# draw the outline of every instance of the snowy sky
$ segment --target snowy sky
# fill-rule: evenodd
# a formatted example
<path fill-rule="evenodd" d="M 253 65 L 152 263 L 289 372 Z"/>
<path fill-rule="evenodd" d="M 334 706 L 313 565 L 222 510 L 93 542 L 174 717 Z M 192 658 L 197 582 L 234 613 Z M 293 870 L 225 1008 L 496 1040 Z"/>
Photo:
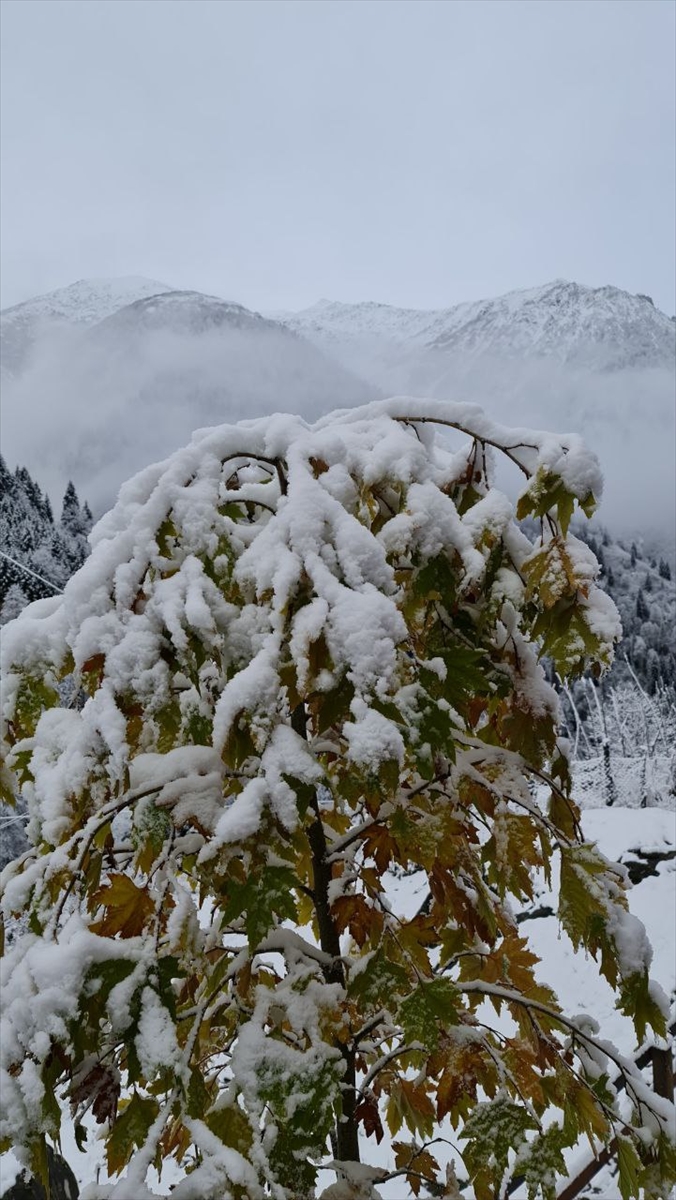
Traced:
<path fill-rule="evenodd" d="M 300 308 L 323 296 L 345 300 L 373 299 L 418 307 L 441 306 L 563 277 L 650 293 L 667 313 L 674 313 L 675 5 L 664 0 L 205 0 L 2 0 L 2 305 L 10 304 L 81 277 L 137 274 L 222 295 L 259 309 Z"/>

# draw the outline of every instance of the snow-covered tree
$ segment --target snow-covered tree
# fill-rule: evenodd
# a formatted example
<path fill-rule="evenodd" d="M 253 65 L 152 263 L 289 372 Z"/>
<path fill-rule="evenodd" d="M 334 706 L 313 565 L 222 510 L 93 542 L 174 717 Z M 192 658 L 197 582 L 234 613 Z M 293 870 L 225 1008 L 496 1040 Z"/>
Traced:
<path fill-rule="evenodd" d="M 102 1126 L 112 1182 L 86 1188 L 90 1200 L 149 1197 L 148 1172 L 172 1157 L 185 1171 L 174 1200 L 236 1200 L 377 1197 L 379 1180 L 398 1178 L 410 1194 L 456 1195 L 454 1174 L 468 1176 L 479 1200 L 503 1195 L 508 1175 L 524 1176 L 532 1194 L 551 1198 L 565 1169 L 563 1151 L 583 1137 L 618 1142 L 622 1195 L 666 1195 L 674 1172 L 670 1106 L 585 1018 L 562 1013 L 514 919 L 511 902 L 532 898 L 531 873 L 560 859 L 559 920 L 574 944 L 594 956 L 642 1041 L 648 1026 L 665 1033 L 665 998 L 649 977 L 650 951 L 642 925 L 627 912 L 624 873 L 582 839 L 563 745 L 557 740 L 558 699 L 539 661 L 546 654 L 562 677 L 609 664 L 620 629 L 615 607 L 595 585 L 596 561 L 568 528 L 576 503 L 589 515 L 601 488 L 598 464 L 576 439 L 498 427 L 474 407 L 394 400 L 331 416 L 310 427 L 298 418 L 278 416 L 202 432 L 189 447 L 133 479 L 93 534 L 93 553 L 59 598 L 38 601 L 7 627 L 3 644 L 7 798 L 18 780 L 28 807 L 32 848 L 2 876 L 4 913 L 29 922 L 6 954 L 2 1053 L 4 1138 L 44 1175 L 47 1143 L 58 1139 L 65 1097 L 81 1140 L 87 1112 Z M 493 485 L 493 456 L 505 454 L 526 478 L 516 509 Z M 413 911 L 398 905 L 390 880 L 403 868 L 417 871 L 426 891 Z M 619 1111 L 608 1077 L 619 1067 L 635 1112 Z M 367 1160 L 386 1129 L 394 1140 L 388 1168 Z M 447 1137 L 454 1144 L 445 1183 L 435 1155 Z M 77 702 L 62 708 L 58 682 L 68 676 Z M 539 524 L 531 541 L 515 521 L 530 514 Z M 485 1001 L 512 1019 L 496 1029 Z"/>
<path fill-rule="evenodd" d="M 8 588 L 0 609 L 0 625 L 4 625 L 9 621 L 15 619 L 29 602 L 28 598 L 19 584 L 15 583 Z"/>
<path fill-rule="evenodd" d="M 55 524 L 50 502 L 25 467 L 19 467 L 13 475 L 0 455 L 0 624 L 17 615 L 15 610 L 22 594 L 26 601 L 40 598 L 60 589 L 71 574 L 81 566 L 89 551 L 87 535 L 92 525 L 91 512 L 86 504 L 81 510 L 73 484 L 69 484 L 64 497 L 62 517 L 59 524 Z M 4 607 L 10 593 L 10 604 Z"/>
<path fill-rule="evenodd" d="M 73 535 L 86 538 L 92 527 L 92 519 L 88 504 L 81 507 L 74 484 L 69 480 L 62 503 L 61 526 Z"/>

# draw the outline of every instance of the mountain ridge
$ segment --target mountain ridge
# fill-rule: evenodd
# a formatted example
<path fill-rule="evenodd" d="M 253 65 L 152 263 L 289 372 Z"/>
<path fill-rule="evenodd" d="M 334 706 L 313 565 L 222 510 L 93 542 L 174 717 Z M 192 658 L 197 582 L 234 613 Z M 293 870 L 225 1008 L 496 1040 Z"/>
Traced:
<path fill-rule="evenodd" d="M 172 290 L 169 285 L 139 276 L 129 276 L 120 278 L 83 279 L 0 310 L 0 325 L 2 344 L 1 358 L 4 372 L 12 376 L 23 368 L 36 341 L 63 326 L 86 327 L 98 323 L 132 302 Z"/>
<path fill-rule="evenodd" d="M 594 287 L 560 279 L 537 287 L 512 291 L 500 296 L 434 309 L 410 309 L 368 301 L 353 304 L 323 299 L 296 313 L 277 313 L 275 318 L 325 348 L 348 349 L 370 340 L 382 347 L 395 342 L 400 349 L 437 352 L 471 359 L 480 356 L 553 358 L 556 362 L 608 370 L 637 366 L 673 366 L 676 353 L 676 330 L 672 319 L 656 307 L 645 293 L 634 295 L 611 285 Z"/>
<path fill-rule="evenodd" d="M 196 427 L 284 409 L 309 419 L 386 394 L 405 394 L 476 402 L 497 418 L 528 427 L 575 430 L 601 455 L 606 479 L 604 517 L 631 530 L 656 530 L 673 546 L 674 369 L 676 364 L 676 324 L 647 298 L 609 286 L 595 288 L 563 280 L 445 309 L 400 309 L 370 301 L 357 305 L 325 300 L 295 315 L 261 315 L 232 302 L 136 277 L 119 280 L 86 280 L 2 313 L 3 435 L 7 453 L 42 473 L 51 488 L 61 489 L 69 477 L 76 477 L 97 509 L 108 503 L 126 475 L 170 451 Z M 19 364 L 9 352 L 23 336 L 36 338 Z M 38 317 L 38 325 L 22 324 L 31 312 Z M 54 320 L 41 320 L 48 309 Z"/>
<path fill-rule="evenodd" d="M 135 277 L 130 280 L 84 281 L 49 296 L 2 314 L 3 438 L 6 453 L 40 474 L 51 490 L 59 490 L 70 477 L 84 487 L 96 513 L 108 508 L 123 480 L 152 461 L 165 456 L 190 437 L 193 429 L 288 408 L 312 420 L 322 411 L 375 399 L 380 391 L 355 376 L 294 330 L 237 304 L 195 291 L 174 289 Z M 78 297 L 83 298 L 84 310 L 77 311 Z"/>
<path fill-rule="evenodd" d="M 122 276 L 116 277 L 84 278 L 47 293 L 43 293 L 2 309 L 1 315 L 5 317 L 27 311 L 66 318 L 81 323 L 92 323 L 105 317 L 123 305 L 147 297 L 174 290 L 172 285 L 142 276 Z"/>
<path fill-rule="evenodd" d="M 236 314 L 274 323 L 308 339 L 324 351 L 348 355 L 370 341 L 376 353 L 375 369 L 393 345 L 402 353 L 420 352 L 469 360 L 488 355 L 507 358 L 549 358 L 561 363 L 614 371 L 636 366 L 672 367 L 676 359 L 676 320 L 663 313 L 645 293 L 632 294 L 611 284 L 597 287 L 560 279 L 535 287 L 511 291 L 499 296 L 431 309 L 406 308 L 370 300 L 351 303 L 324 298 L 297 312 L 279 311 L 262 314 L 237 303 L 191 289 L 182 289 L 140 276 L 84 279 L 1 310 L 3 369 L 13 374 L 21 369 L 38 335 L 59 325 L 82 327 L 105 322 L 125 309 L 164 296 L 191 297 L 194 304 L 204 302 L 227 307 L 233 320 Z M 364 365 L 362 354 L 356 362 L 342 363 L 354 369 Z"/>

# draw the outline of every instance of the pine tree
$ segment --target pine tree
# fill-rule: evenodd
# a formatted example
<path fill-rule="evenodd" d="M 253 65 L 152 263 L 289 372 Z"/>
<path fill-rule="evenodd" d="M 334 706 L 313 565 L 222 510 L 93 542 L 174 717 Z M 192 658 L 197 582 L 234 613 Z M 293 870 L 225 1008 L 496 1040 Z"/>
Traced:
<path fill-rule="evenodd" d="M 650 611 L 644 597 L 643 590 L 639 588 L 636 601 L 636 616 L 641 621 L 648 621 L 650 617 Z"/>
<path fill-rule="evenodd" d="M 54 594 L 60 590 L 68 577 L 81 566 L 89 551 L 87 537 L 92 525 L 91 512 L 86 504 L 81 510 L 72 482 L 67 489 L 60 523 L 55 525 L 50 501 L 25 467 L 19 467 L 13 475 L 8 470 L 4 461 L 0 461 L 0 598 L 0 609 L 11 589 L 19 588 L 27 602 Z M 14 590 L 13 612 L 18 593 Z"/>
<path fill-rule="evenodd" d="M 582 839 L 564 749 L 557 739 L 558 702 L 539 659 L 546 654 L 562 677 L 609 665 L 620 628 L 613 603 L 594 586 L 594 557 L 568 530 L 575 505 L 591 515 L 600 486 L 598 466 L 577 442 L 501 428 L 466 406 L 390 401 L 326 418 L 313 427 L 283 416 L 208 431 L 128 487 L 100 527 L 92 556 L 48 613 L 22 614 L 3 640 L 8 799 L 14 779 L 26 789 L 36 847 L 5 873 L 4 911 L 26 917 L 31 929 L 6 955 L 3 1028 L 5 1137 L 44 1176 L 47 1140 L 58 1139 L 62 1097 L 68 1096 L 78 1139 L 85 1111 L 102 1125 L 112 1183 L 95 1188 L 97 1200 L 150 1196 L 147 1171 L 170 1157 L 190 1171 L 175 1193 L 185 1200 L 297 1200 L 314 1197 L 320 1167 L 338 1180 L 322 1195 L 377 1197 L 377 1180 L 399 1179 L 410 1195 L 444 1190 L 432 1139 L 451 1121 L 457 1172 L 469 1176 L 477 1197 L 501 1196 L 513 1171 L 526 1177 L 531 1196 L 552 1200 L 565 1168 L 563 1151 L 581 1138 L 618 1141 L 622 1195 L 664 1195 L 675 1172 L 667 1107 L 586 1019 L 563 1013 L 516 924 L 510 906 L 532 896 L 532 873 L 560 861 L 559 920 L 574 944 L 595 958 L 642 1042 L 648 1025 L 663 1036 L 666 1015 L 648 976 L 650 953 L 643 928 L 627 911 L 623 874 Z M 504 452 L 527 477 L 516 510 L 492 485 L 487 449 Z M 416 872 L 427 893 L 413 915 L 397 905 L 389 870 Z M 386 1129 L 394 1140 L 389 1166 L 379 1169 L 359 1161 Z M 490 1029 L 479 1011 L 486 997 L 514 1020 L 509 1036 Z M 621 1070 L 635 1113 L 615 1109 L 607 1063 Z M 59 680 L 67 679 L 88 698 L 81 707 L 60 708 Z M 467 436 L 465 448 L 451 454 L 435 437 L 435 425 Z M 514 516 L 539 522 L 534 542 L 519 529 Z M 533 797 L 536 781 L 549 791 L 547 804 Z"/>
<path fill-rule="evenodd" d="M 659 568 L 659 573 L 660 577 L 668 581 L 672 580 L 671 579 L 671 569 L 668 561 L 664 559 L 660 559 Z"/>
<path fill-rule="evenodd" d="M 69 481 L 65 491 L 62 504 L 61 521 L 62 526 L 78 531 L 80 519 L 80 506 L 76 491 L 73 482 Z"/>
<path fill-rule="evenodd" d="M 19 584 L 14 583 L 8 588 L 0 609 L 0 625 L 3 625 L 19 616 L 20 613 L 29 601 L 24 591 Z"/>

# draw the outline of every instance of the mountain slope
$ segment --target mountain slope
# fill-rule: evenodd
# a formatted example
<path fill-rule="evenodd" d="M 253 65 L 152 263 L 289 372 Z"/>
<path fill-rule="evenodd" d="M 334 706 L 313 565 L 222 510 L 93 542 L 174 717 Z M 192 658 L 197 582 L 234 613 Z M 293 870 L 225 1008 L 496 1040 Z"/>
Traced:
<path fill-rule="evenodd" d="M 214 329 L 225 328 L 253 331 L 278 332 L 286 327 L 241 305 L 193 290 L 166 289 L 162 293 L 136 299 L 122 306 L 97 323 L 97 331 L 100 336 L 123 335 L 138 337 L 152 331 L 173 332 L 179 334 L 199 335 Z"/>
<path fill-rule="evenodd" d="M 104 319 L 130 303 L 171 290 L 168 285 L 141 277 L 126 277 L 117 279 L 80 280 L 70 285 L 3 310 L 0 316 L 1 346 L 0 356 L 5 373 L 15 374 L 23 367 L 32 347 L 39 338 L 65 325 L 90 325 Z"/>
<path fill-rule="evenodd" d="M 3 441 L 6 455 L 25 462 L 40 475 L 50 490 L 61 490 L 68 478 L 76 478 L 98 513 L 109 505 L 124 479 L 184 443 L 196 427 L 288 409 L 313 419 L 322 412 L 376 398 L 378 389 L 361 381 L 297 333 L 240 305 L 192 291 L 164 290 L 123 302 L 135 290 L 153 291 L 152 281 L 106 281 L 65 289 L 57 305 L 49 296 L 28 304 L 31 313 L 68 312 L 68 318 L 31 325 L 32 349 L 3 385 Z M 14 309 L 8 311 L 9 331 L 20 329 Z M 106 312 L 101 320 L 92 320 L 94 312 Z"/>
<path fill-rule="evenodd" d="M 324 301 L 303 312 L 274 319 L 199 292 L 178 291 L 149 279 L 84 281 L 2 313 L 4 386 L 3 429 L 5 453 L 37 470 L 50 489 L 61 490 L 70 476 L 77 478 L 98 510 L 111 501 L 123 477 L 178 445 L 197 426 L 285 408 L 313 418 L 330 408 L 349 406 L 381 393 L 405 393 L 478 402 L 496 417 L 527 426 L 576 430 L 599 452 L 607 478 L 602 518 L 626 532 L 655 530 L 662 546 L 673 546 L 674 479 L 674 379 L 676 324 L 647 299 L 612 287 L 594 288 L 560 281 L 490 300 L 428 312 L 370 303 L 350 305 Z"/>
<path fill-rule="evenodd" d="M 389 394 L 411 394 L 478 403 L 497 419 L 528 427 L 576 431 L 600 456 L 606 481 L 602 520 L 628 533 L 654 534 L 662 548 L 674 548 L 674 487 L 676 322 L 655 308 L 649 297 L 632 295 L 615 287 L 593 288 L 557 280 L 550 284 L 484 301 L 427 312 L 372 303 L 350 305 L 325 300 L 301 312 L 279 317 L 345 366 Z"/>
<path fill-rule="evenodd" d="M 614 370 L 642 366 L 661 367 L 673 365 L 676 345 L 676 325 L 645 296 L 635 296 L 614 287 L 593 288 L 560 280 L 541 287 L 512 292 L 500 297 L 432 311 L 401 309 L 377 303 L 347 304 L 323 300 L 303 311 L 279 317 L 288 325 L 326 348 L 341 349 L 366 343 L 392 343 L 401 348 L 431 351 L 466 358 L 485 356 L 515 358 L 548 358 L 564 364 Z"/>

